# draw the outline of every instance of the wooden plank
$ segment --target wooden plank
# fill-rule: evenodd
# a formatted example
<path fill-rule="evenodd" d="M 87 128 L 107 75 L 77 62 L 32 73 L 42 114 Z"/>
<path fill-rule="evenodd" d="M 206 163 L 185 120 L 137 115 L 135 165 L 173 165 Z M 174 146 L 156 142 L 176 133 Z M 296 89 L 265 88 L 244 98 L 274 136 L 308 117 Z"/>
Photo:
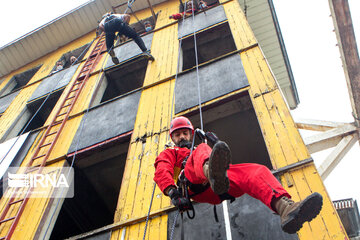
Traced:
<path fill-rule="evenodd" d="M 258 43 L 257 42 L 253 33 L 239 4 L 238 1 L 229 1 L 223 4 L 223 5 L 232 33 L 237 49 L 242 49 L 250 46 L 256 43 Z M 225 1 L 220 1 L 223 2 Z"/>
<path fill-rule="evenodd" d="M 299 119 L 295 121 L 296 123 L 296 127 L 299 129 L 309 130 L 316 131 L 325 131 L 330 130 L 337 127 L 344 125 L 345 123 L 334 122 L 328 121 L 319 120 L 307 119 Z"/>
<path fill-rule="evenodd" d="M 353 111 L 354 116 L 357 126 L 360 126 L 360 61 L 353 26 L 349 7 L 348 0 L 329 0 L 330 9 L 334 24 L 342 61 L 350 97 L 350 100 Z"/>
<path fill-rule="evenodd" d="M 305 138 L 305 142 L 308 149 L 310 153 L 314 153 L 320 151 L 336 146 L 341 140 L 343 137 L 357 131 L 357 128 L 351 124 L 344 124 L 343 126 L 336 128 L 317 134 L 316 135 Z"/>
<path fill-rule="evenodd" d="M 159 151 L 163 149 L 168 133 L 163 131 L 168 129 L 170 121 L 171 104 L 173 95 L 174 81 L 168 81 L 143 90 L 141 96 L 138 109 L 138 114 L 135 123 L 126 165 L 115 218 L 115 221 L 123 221 L 127 218 L 134 218 L 146 215 L 149 209 L 153 187 L 154 161 Z M 178 48 L 177 44 L 169 44 L 169 42 L 177 43 L 177 25 L 172 25 L 155 32 L 151 51 L 157 60 L 149 63 L 144 81 L 144 85 L 153 84 L 160 80 L 175 74 L 176 70 Z M 127 228 L 125 239 L 142 239 L 145 226 L 145 222 Z M 162 194 L 158 188 L 156 188 L 153 205 L 151 209 L 154 212 L 162 206 Z M 157 226 L 165 224 L 166 229 L 168 223 L 157 220 L 150 220 L 149 225 L 154 221 L 158 221 Z M 151 229 L 152 236 L 159 236 L 159 229 Z M 168 45 L 173 47 L 168 51 L 164 51 L 163 48 Z M 171 12 L 164 11 L 160 15 L 164 14 L 168 17 Z M 172 2 L 171 5 L 177 5 L 177 2 Z M 144 138 L 144 141 L 139 141 L 140 138 Z M 112 234 L 118 234 L 117 231 Z M 170 201 L 167 201 L 168 206 Z"/>
<path fill-rule="evenodd" d="M 356 134 L 349 135 L 343 138 L 331 153 L 318 168 L 319 173 L 321 176 L 324 181 L 328 176 L 335 168 L 340 162 L 346 154 L 359 139 L 358 133 L 354 133 Z"/>

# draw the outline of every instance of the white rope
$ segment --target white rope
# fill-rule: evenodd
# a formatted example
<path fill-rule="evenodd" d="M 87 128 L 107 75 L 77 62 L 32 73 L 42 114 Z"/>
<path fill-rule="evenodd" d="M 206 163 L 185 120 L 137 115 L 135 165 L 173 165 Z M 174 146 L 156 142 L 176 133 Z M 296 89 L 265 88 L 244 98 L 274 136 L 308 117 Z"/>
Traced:
<path fill-rule="evenodd" d="M 196 68 L 197 85 L 198 95 L 198 100 L 199 112 L 200 118 L 201 130 L 203 130 L 203 120 L 202 116 L 201 99 L 200 86 L 200 82 L 198 66 L 198 55 L 197 48 L 196 33 L 194 15 L 194 11 L 192 11 L 192 19 L 194 42 L 194 48 Z M 192 0 L 191 0 L 193 8 L 194 8 L 194 4 Z"/>

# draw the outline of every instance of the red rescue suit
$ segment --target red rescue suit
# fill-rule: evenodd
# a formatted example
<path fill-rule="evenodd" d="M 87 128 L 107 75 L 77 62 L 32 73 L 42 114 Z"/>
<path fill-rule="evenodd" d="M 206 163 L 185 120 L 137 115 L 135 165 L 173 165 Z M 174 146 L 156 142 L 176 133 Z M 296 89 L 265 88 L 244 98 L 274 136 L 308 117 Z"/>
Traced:
<path fill-rule="evenodd" d="M 245 193 L 261 201 L 271 209 L 271 200 L 275 197 L 277 198 L 283 196 L 291 197 L 272 174 L 268 168 L 262 165 L 250 163 L 245 163 L 243 164 L 231 164 L 227 172 L 230 184 L 228 194 L 236 198 L 241 196 Z M 169 148 L 160 153 L 155 162 L 155 173 L 154 180 L 163 192 L 169 186 L 175 186 L 174 177 L 174 172 L 179 170 L 183 161 L 190 153 L 190 149 L 185 148 L 173 147 L 174 148 Z M 203 165 L 208 160 L 212 150 L 207 144 L 202 143 L 196 148 L 188 159 L 184 169 L 185 176 L 192 184 L 202 184 L 208 180 L 203 173 Z M 215 204 L 221 203 L 222 201 L 218 195 L 214 193 L 210 187 L 207 190 L 191 198 L 197 202 Z M 189 190 L 189 194 L 192 195 L 194 193 Z"/>
<path fill-rule="evenodd" d="M 172 18 L 176 20 L 181 19 L 182 19 L 184 14 L 185 14 L 185 17 L 190 16 L 194 13 L 192 12 L 196 13 L 198 11 L 195 9 L 189 9 L 181 13 L 178 13 L 171 15 Z"/>

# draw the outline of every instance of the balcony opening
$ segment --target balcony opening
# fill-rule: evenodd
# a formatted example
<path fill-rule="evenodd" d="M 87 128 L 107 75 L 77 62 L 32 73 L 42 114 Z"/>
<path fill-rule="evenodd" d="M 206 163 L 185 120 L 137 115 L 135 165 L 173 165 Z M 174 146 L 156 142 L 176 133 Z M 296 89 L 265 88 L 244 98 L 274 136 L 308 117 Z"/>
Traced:
<path fill-rule="evenodd" d="M 109 100 L 130 92 L 143 86 L 148 60 L 143 57 L 142 58 L 117 66 L 106 71 L 105 76 L 100 84 L 93 102 L 91 106 L 94 106 Z"/>
<path fill-rule="evenodd" d="M 73 65 L 75 65 L 81 62 L 81 61 L 87 52 L 89 47 L 89 44 L 87 44 L 74 50 L 68 52 L 62 55 L 53 68 L 51 74 L 55 73 L 64 69 L 68 68 Z"/>
<path fill-rule="evenodd" d="M 0 91 L 0 96 L 3 96 L 11 92 L 15 91 L 24 86 L 25 86 L 36 73 L 41 67 L 43 65 L 40 65 L 36 67 L 19 74 L 16 75 L 12 77 L 6 86 L 1 90 Z"/>
<path fill-rule="evenodd" d="M 82 153 L 83 156 L 76 157 L 74 169 L 75 183 L 73 198 L 66 198 L 63 203 L 53 229 L 50 239 L 54 240 L 67 238 L 93 230 L 113 223 L 113 220 L 116 208 L 122 180 L 130 137 L 130 136 L 125 139 L 117 140 L 106 145 L 108 146 L 95 147 L 87 152 Z"/>
<path fill-rule="evenodd" d="M 271 169 L 273 169 L 261 130 L 249 96 L 247 93 L 243 93 L 242 96 L 227 102 L 219 104 L 213 107 L 209 106 L 203 110 L 204 130 L 214 132 L 223 141 L 227 142 L 232 152 L 232 164 L 243 163 L 256 163 L 264 165 Z M 195 128 L 200 126 L 199 114 L 196 111 L 196 115 L 190 117 L 190 119 L 194 125 Z"/>
<path fill-rule="evenodd" d="M 60 90 L 55 92 L 51 94 L 39 111 L 36 115 L 35 114 L 38 110 L 44 101 L 46 97 L 46 96 L 32 102 L 27 105 L 28 119 L 25 124 L 24 127 L 19 133 L 25 128 L 25 132 L 27 132 L 38 128 L 43 126 L 55 106 L 63 91 L 63 89 Z M 32 120 L 30 124 L 26 127 L 31 118 Z M 35 116 L 33 119 L 34 114 Z"/>
<path fill-rule="evenodd" d="M 197 49 L 198 57 L 198 63 L 200 64 L 221 56 L 236 50 L 235 42 L 232 36 L 230 28 L 227 22 L 226 23 L 216 26 L 202 32 L 196 34 Z M 194 45 L 194 39 L 193 35 L 182 40 L 182 51 L 183 65 L 182 69 L 185 70 L 193 67 L 196 65 Z"/>
<path fill-rule="evenodd" d="M 207 8 L 213 7 L 219 5 L 219 1 L 217 0 L 201 0 L 206 4 Z M 200 5 L 200 1 L 193 1 L 194 5 L 196 10 L 202 10 L 201 6 L 198 5 Z M 185 5 L 181 4 L 179 6 L 179 12 L 184 12 L 184 6 Z M 185 3 L 189 1 L 184 1 L 184 3 Z M 190 1 L 192 0 L 188 0 Z"/>
<path fill-rule="evenodd" d="M 52 93 L 48 99 L 43 103 L 47 95 L 46 95 L 27 104 L 27 105 L 24 109 L 19 115 L 17 119 L 13 125 L 9 129 L 1 140 L 8 140 L 16 136 L 19 136 L 22 132 L 25 133 L 36 129 L 43 126 L 55 106 L 63 91 L 63 89 L 57 91 Z M 39 109 L 42 104 L 44 105 Z"/>

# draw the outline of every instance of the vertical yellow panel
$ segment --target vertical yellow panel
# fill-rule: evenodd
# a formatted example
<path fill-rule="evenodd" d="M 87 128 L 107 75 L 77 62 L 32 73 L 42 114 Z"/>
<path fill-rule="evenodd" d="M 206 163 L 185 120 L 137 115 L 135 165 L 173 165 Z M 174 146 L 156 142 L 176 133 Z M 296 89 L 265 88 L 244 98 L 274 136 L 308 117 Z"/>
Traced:
<path fill-rule="evenodd" d="M 143 90 L 138 107 L 138 112 L 130 145 L 116 213 L 115 217 L 115 221 L 122 221 L 145 216 L 148 212 L 154 186 L 153 176 L 154 172 L 154 161 L 156 157 L 164 148 L 165 143 L 168 139 L 168 127 L 170 122 L 171 104 L 173 96 L 174 79 Z M 169 77 L 176 73 L 178 51 L 177 24 L 173 24 L 154 33 L 151 50 L 156 60 L 149 63 L 144 82 L 145 86 Z M 163 217 L 150 220 L 146 239 L 166 239 L 167 217 Z M 178 11 L 178 1 L 172 1 L 162 7 L 157 23 L 157 27 L 169 23 L 168 16 Z M 127 227 L 125 239 L 142 239 L 144 232 L 145 222 Z M 167 197 L 164 197 L 160 190 L 156 187 L 151 211 L 155 211 L 165 206 L 169 206 L 170 202 Z M 112 233 L 113 239 L 119 239 L 121 230 L 117 230 Z"/>
<path fill-rule="evenodd" d="M 275 168 L 283 167 L 288 165 L 310 157 L 305 145 L 295 125 L 288 108 L 283 98 L 276 82 L 259 47 L 253 47 L 240 54 L 242 61 L 250 86 L 249 92 L 264 138 L 271 160 Z M 324 186 L 313 164 L 302 169 L 292 170 L 289 176 L 294 183 L 292 187 L 287 187 L 287 181 L 282 177 L 282 181 L 283 185 L 293 197 L 296 201 L 304 199 L 313 192 L 318 191 L 324 198 L 324 206 L 319 216 L 310 223 L 306 223 L 302 229 L 298 233 L 300 239 L 344 239 L 347 234 L 344 234 L 342 225 L 327 194 Z M 238 49 L 243 49 L 255 43 L 256 40 L 237 1 L 231 1 L 224 4 L 225 11 L 228 17 L 230 26 Z"/>

